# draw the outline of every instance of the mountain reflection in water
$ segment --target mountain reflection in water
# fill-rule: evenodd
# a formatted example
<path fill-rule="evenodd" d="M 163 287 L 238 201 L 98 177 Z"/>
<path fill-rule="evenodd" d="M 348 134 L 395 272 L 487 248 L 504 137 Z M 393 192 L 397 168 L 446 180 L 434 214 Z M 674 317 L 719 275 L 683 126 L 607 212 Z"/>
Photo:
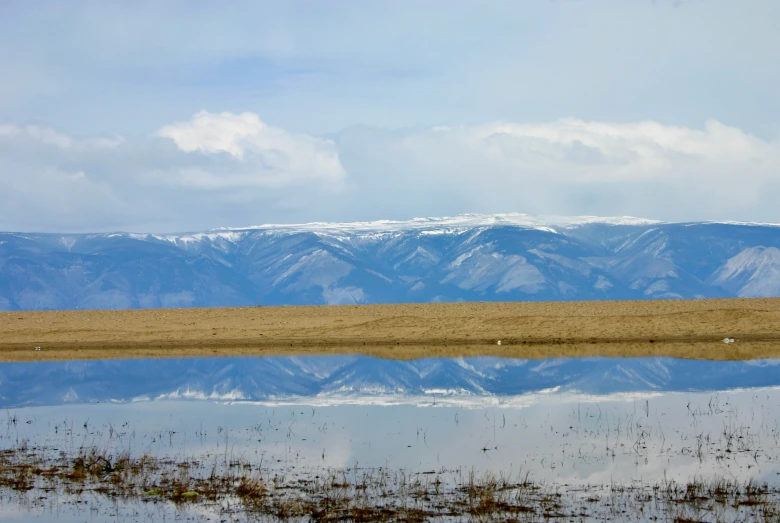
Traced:
<path fill-rule="evenodd" d="M 606 358 L 521 360 L 486 357 L 398 361 L 359 356 L 313 356 L 309 357 L 230 358 L 81 361 L 0 364 L 0 406 L 4 407 L 116 401 L 124 402 L 142 399 L 205 399 L 262 401 L 307 398 L 342 400 L 359 397 L 394 398 L 403 403 L 407 397 L 432 399 L 503 398 L 552 389 L 562 392 L 577 392 L 600 395 L 621 392 L 719 391 L 740 388 L 780 386 L 780 360 L 708 361 L 663 358 Z"/>
<path fill-rule="evenodd" d="M 10 464 L 37 459 L 43 470 L 69 459 L 69 471 L 82 455 L 121 456 L 175 466 L 183 462 L 204 474 L 221 462 L 224 474 L 240 468 L 262 476 L 267 485 L 279 483 L 281 496 L 321 477 L 360 477 L 427 478 L 437 491 L 456 493 L 476 473 L 565 490 L 567 496 L 597 496 L 603 510 L 611 510 L 615 485 L 634 486 L 647 493 L 671 481 L 727 481 L 780 487 L 780 380 L 778 360 L 719 362 L 666 359 L 588 359 L 514 360 L 487 358 L 391 361 L 365 357 L 317 357 L 291 358 L 141 360 L 0 364 L 0 457 Z M 30 480 L 30 491 L 14 476 L 7 476 L 11 490 L 0 485 L 0 518 L 82 520 L 84 495 L 67 491 L 67 483 L 44 488 Z M 88 501 L 98 518 L 131 515 L 134 520 L 181 516 L 179 506 L 159 504 L 159 515 L 146 515 L 151 489 L 137 506 L 130 498 L 117 505 L 97 498 Z M 225 519 L 224 506 L 192 506 L 197 520 Z M 61 503 L 74 504 L 71 512 L 60 512 Z M 732 500 L 736 512 L 742 505 Z"/>

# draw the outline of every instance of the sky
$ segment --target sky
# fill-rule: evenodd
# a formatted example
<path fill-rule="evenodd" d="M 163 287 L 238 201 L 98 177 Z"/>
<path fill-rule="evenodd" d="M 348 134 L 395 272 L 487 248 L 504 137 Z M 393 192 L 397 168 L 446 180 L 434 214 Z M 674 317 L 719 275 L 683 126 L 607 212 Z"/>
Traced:
<path fill-rule="evenodd" d="M 627 215 L 670 221 L 727 220 L 780 222 L 780 3 L 776 0 L 434 0 L 230 1 L 0 1 L 0 230 L 59 232 L 178 232 L 273 223 L 368 220 L 515 212 L 542 215 Z"/>

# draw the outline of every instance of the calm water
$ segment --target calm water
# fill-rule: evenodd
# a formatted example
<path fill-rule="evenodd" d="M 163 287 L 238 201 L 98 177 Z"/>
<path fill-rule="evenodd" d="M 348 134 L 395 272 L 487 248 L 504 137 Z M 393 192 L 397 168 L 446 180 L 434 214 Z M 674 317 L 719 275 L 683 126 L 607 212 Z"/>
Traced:
<path fill-rule="evenodd" d="M 506 360 L 487 358 L 395 362 L 362 357 L 314 357 L 310 358 L 212 359 L 16 364 L 0 364 L 0 448 L 10 448 L 24 440 L 31 447 L 56 452 L 94 445 L 111 451 L 205 460 L 224 458 L 252 463 L 272 475 L 303 478 L 333 469 L 386 469 L 439 474 L 443 481 L 457 483 L 471 471 L 487 471 L 564 485 L 611 485 L 723 477 L 780 484 L 780 373 L 777 361 L 731 362 L 701 362 L 665 359 Z M 20 496 L 5 492 L 0 517 L 24 520 L 78 520 L 192 518 L 206 520 L 216 515 L 201 511 L 177 512 L 167 506 L 85 499 Z"/>

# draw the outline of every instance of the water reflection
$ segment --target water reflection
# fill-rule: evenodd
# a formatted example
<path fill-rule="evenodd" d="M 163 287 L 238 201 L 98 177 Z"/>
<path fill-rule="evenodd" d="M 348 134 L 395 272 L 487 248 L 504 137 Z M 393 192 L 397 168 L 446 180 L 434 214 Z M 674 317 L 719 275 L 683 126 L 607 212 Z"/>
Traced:
<path fill-rule="evenodd" d="M 0 364 L 0 406 L 45 405 L 164 398 L 259 400 L 305 397 L 425 397 L 429 398 L 508 397 L 549 389 L 597 394 L 621 392 L 711 391 L 780 385 L 779 360 L 728 361 L 704 361 L 663 358 L 612 359 L 606 358 L 533 360 L 520 360 L 493 358 L 431 359 L 408 361 L 383 360 L 369 357 L 321 357 L 290 357 L 268 358 L 139 360 L 22 363 Z"/>
<path fill-rule="evenodd" d="M 682 481 L 691 477 L 724 475 L 745 480 L 750 477 L 772 482 L 780 481 L 780 390 L 762 389 L 718 393 L 672 393 L 648 396 L 585 396 L 577 394 L 540 395 L 509 404 L 484 408 L 350 405 L 320 407 L 302 404 L 268 406 L 263 404 L 159 401 L 123 404 L 21 408 L 6 412 L 0 442 L 4 447 L 22 440 L 37 448 L 73 449 L 85 444 L 165 457 L 198 456 L 207 461 L 227 452 L 279 472 L 300 473 L 324 467 L 386 467 L 419 471 L 489 471 L 508 473 L 530 473 L 533 479 L 574 484 L 605 484 L 663 477 Z"/>
<path fill-rule="evenodd" d="M 295 482 L 334 470 L 399 470 L 410 475 L 430 474 L 445 487 L 461 486 L 470 473 L 492 473 L 556 485 L 646 485 L 673 480 L 685 483 L 693 478 L 764 482 L 780 486 L 780 377 L 776 361 L 712 362 L 653 359 L 618 360 L 604 359 L 529 361 L 486 358 L 396 362 L 363 357 L 316 357 L 226 360 L 218 359 L 7 364 L 0 366 L 0 393 L 6 408 L 0 419 L 0 449 L 28 448 L 53 455 L 77 453 L 82 448 L 98 448 L 107 455 L 151 455 L 174 462 L 185 457 L 203 463 L 240 463 L 267 476 Z"/>

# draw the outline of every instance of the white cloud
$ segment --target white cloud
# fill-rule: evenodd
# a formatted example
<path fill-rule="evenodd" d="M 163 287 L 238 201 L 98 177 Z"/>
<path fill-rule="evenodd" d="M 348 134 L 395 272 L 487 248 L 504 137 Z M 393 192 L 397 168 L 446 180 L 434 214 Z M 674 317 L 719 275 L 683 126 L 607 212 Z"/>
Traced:
<path fill-rule="evenodd" d="M 490 123 L 474 126 L 432 128 L 431 132 L 449 139 L 484 156 L 486 160 L 524 168 L 548 168 L 568 173 L 565 167 L 594 172 L 598 178 L 615 179 L 616 175 L 656 178 L 684 165 L 699 164 L 744 165 L 772 157 L 778 152 L 776 146 L 714 120 L 707 121 L 704 130 L 664 125 L 654 122 L 624 123 L 592 122 L 569 118 L 545 124 Z M 577 177 L 573 173 L 566 176 Z"/>
<path fill-rule="evenodd" d="M 264 124 L 255 114 L 215 114 L 200 112 L 189 121 L 164 126 L 153 138 L 77 138 L 45 126 L 0 125 L 0 209 L 0 230 L 144 230 L 163 231 L 204 228 L 250 222 L 257 218 L 293 214 L 307 208 L 315 208 L 317 200 L 339 192 L 345 175 L 334 143 L 330 140 L 290 132 Z"/>
<path fill-rule="evenodd" d="M 257 177 L 276 184 L 289 180 L 316 179 L 337 182 L 345 176 L 333 141 L 302 134 L 294 134 L 262 122 L 258 115 L 248 112 L 237 114 L 226 112 L 216 114 L 202 111 L 195 114 L 191 120 L 164 126 L 157 132 L 157 136 L 172 139 L 179 149 L 185 152 L 198 152 L 210 154 L 225 153 L 240 162 L 249 162 L 254 164 Z M 183 173 L 183 179 L 204 187 L 212 187 L 220 184 L 218 179 L 201 170 L 189 170 Z M 254 177 L 243 175 L 226 182 L 231 185 L 251 185 Z"/>
<path fill-rule="evenodd" d="M 778 132 L 780 64 L 778 60 L 780 4 L 777 0 L 738 2 L 633 1 L 541 2 L 496 1 L 491 3 L 400 0 L 328 3 L 313 9 L 309 2 L 262 2 L 238 0 L 233 9 L 179 2 L 98 3 L 44 1 L 7 3 L 0 18 L 0 47 L 15 50 L 0 56 L 0 229 L 187 229 L 268 221 L 345 220 L 516 211 L 550 214 L 632 214 L 663 219 L 722 219 L 780 221 L 775 200 L 780 192 L 778 143 L 769 137 Z M 1 122 L 44 122 L 48 125 L 5 125 Z M 227 111 L 191 113 L 202 107 Z"/>
<path fill-rule="evenodd" d="M 466 210 L 482 212 L 516 211 L 546 214 L 621 214 L 642 215 L 652 218 L 688 220 L 738 218 L 779 220 L 780 211 L 765 201 L 767 190 L 780 184 L 780 142 L 764 140 L 712 119 L 701 129 L 664 125 L 656 122 L 618 123 L 586 121 L 568 118 L 548 123 L 526 124 L 504 122 L 456 126 L 440 126 L 399 133 L 378 130 L 342 133 L 339 140 L 340 152 L 352 179 L 359 185 L 370 185 L 376 193 L 387 194 L 394 184 L 421 189 L 424 199 L 409 193 L 407 204 L 414 207 L 410 214 L 429 213 L 422 206 L 438 207 L 436 200 L 452 201 L 457 209 L 443 207 L 439 214 Z"/>
<path fill-rule="evenodd" d="M 534 124 L 505 122 L 398 129 L 351 127 L 329 139 L 295 133 L 263 123 L 256 114 L 210 113 L 203 111 L 186 121 L 164 126 L 151 138 L 77 138 L 44 126 L 0 125 L 0 230 L 94 230 L 117 229 L 164 232 L 266 223 L 339 220 L 391 219 L 464 213 L 522 212 L 551 215 L 634 215 L 665 220 L 731 220 L 780 222 L 775 196 L 780 190 L 780 142 L 762 139 L 712 119 L 698 129 L 651 122 L 615 123 L 567 119 Z"/>
<path fill-rule="evenodd" d="M 109 138 L 104 137 L 100 138 L 78 139 L 59 132 L 49 127 L 45 126 L 28 125 L 24 126 L 14 125 L 0 125 L 0 140 L 30 140 L 62 150 L 83 150 L 107 148 L 113 148 L 119 146 L 123 141 L 122 137 L 116 136 Z"/>

